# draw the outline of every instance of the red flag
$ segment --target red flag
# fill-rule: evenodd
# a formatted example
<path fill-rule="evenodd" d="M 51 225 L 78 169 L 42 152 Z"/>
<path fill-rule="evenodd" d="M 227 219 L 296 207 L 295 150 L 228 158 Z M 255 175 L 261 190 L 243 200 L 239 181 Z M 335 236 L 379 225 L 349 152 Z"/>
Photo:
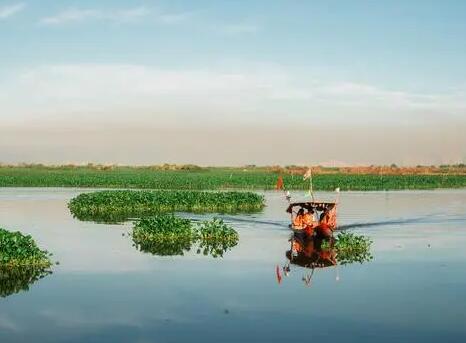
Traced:
<path fill-rule="evenodd" d="M 284 186 L 284 184 L 282 176 L 280 175 L 277 180 L 276 186 L 276 190 L 283 190 Z"/>

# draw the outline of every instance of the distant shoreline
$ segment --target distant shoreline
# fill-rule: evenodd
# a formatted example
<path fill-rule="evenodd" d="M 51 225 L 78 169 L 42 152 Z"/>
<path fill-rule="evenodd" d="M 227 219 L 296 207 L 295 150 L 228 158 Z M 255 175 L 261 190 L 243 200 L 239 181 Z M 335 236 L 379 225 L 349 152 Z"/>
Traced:
<path fill-rule="evenodd" d="M 0 187 L 62 187 L 107 188 L 178 189 L 205 190 L 239 189 L 256 190 L 270 190 L 275 188 L 278 177 L 282 176 L 285 190 L 309 190 L 309 180 L 303 181 L 303 175 L 309 167 L 292 166 L 286 167 L 273 166 L 269 167 L 246 166 L 242 167 L 201 167 L 193 165 L 167 165 L 139 167 L 91 164 L 83 166 L 70 165 L 62 166 L 28 165 L 0 166 Z M 313 167 L 313 190 L 331 191 L 338 187 L 343 191 L 409 190 L 462 188 L 466 187 L 466 167 L 462 164 L 453 166 L 409 167 L 384 166 L 331 168 Z"/>

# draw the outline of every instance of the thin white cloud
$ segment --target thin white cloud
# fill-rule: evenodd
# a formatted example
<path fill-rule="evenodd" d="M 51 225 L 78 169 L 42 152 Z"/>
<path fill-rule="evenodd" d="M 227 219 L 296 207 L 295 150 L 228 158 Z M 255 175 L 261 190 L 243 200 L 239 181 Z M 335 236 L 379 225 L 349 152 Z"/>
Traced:
<path fill-rule="evenodd" d="M 8 18 L 22 11 L 27 6 L 23 3 L 18 3 L 16 4 L 8 5 L 1 7 L 0 8 L 0 20 Z"/>
<path fill-rule="evenodd" d="M 144 19 L 142 18 L 150 19 L 157 23 L 164 24 L 176 24 L 185 21 L 193 16 L 196 12 L 191 12 L 167 13 L 142 6 L 133 8 L 105 10 L 101 9 L 86 9 L 70 8 L 51 16 L 40 19 L 40 23 L 44 25 L 63 25 L 73 23 L 82 22 L 90 20 L 100 21 L 121 22 L 134 22 Z"/>
<path fill-rule="evenodd" d="M 88 20 L 98 20 L 122 22 L 131 22 L 147 16 L 151 13 L 150 9 L 143 6 L 139 7 L 106 11 L 94 9 L 81 9 L 73 8 L 65 10 L 53 16 L 42 18 L 40 21 L 41 24 L 50 25 L 59 25 L 76 22 L 80 22 Z"/>
<path fill-rule="evenodd" d="M 397 90 L 388 90 L 371 85 L 351 82 L 339 82 L 317 79 L 303 72 L 295 72 L 267 67 L 263 70 L 259 67 L 234 71 L 221 69 L 197 70 L 170 70 L 141 65 L 95 64 L 70 64 L 38 67 L 23 71 L 10 79 L 0 81 L 0 113 L 11 113 L 10 120 L 28 120 L 38 116 L 50 118 L 56 115 L 65 119 L 74 115 L 93 116 L 97 110 L 101 119 L 114 117 L 117 110 L 123 118 L 127 118 L 127 113 L 131 113 L 134 120 L 144 121 L 154 113 L 160 113 L 158 120 L 162 122 L 188 117 L 197 117 L 200 122 L 213 118 L 232 117 L 238 122 L 260 121 L 266 118 L 271 122 L 281 122 L 286 115 L 288 121 L 359 123 L 376 122 L 395 123 L 417 122 L 421 120 L 443 121 L 447 119 L 460 120 L 466 119 L 466 90 L 462 89 L 446 94 L 420 94 Z"/>
<path fill-rule="evenodd" d="M 98 12 L 94 10 L 72 9 L 67 10 L 63 11 L 54 16 L 42 18 L 40 21 L 42 24 L 53 25 L 58 25 L 66 23 L 82 21 L 91 18 L 95 18 L 98 14 Z"/>
<path fill-rule="evenodd" d="M 252 24 L 246 24 L 242 23 L 244 24 L 237 24 L 227 25 L 222 28 L 221 31 L 222 32 L 229 35 L 230 35 L 253 34 L 259 32 L 261 28 L 260 26 Z"/>
<path fill-rule="evenodd" d="M 187 12 L 171 13 L 158 13 L 156 16 L 155 20 L 160 23 L 165 24 L 177 24 L 181 22 L 183 22 L 193 17 L 197 12 L 191 11 L 185 11 Z"/>

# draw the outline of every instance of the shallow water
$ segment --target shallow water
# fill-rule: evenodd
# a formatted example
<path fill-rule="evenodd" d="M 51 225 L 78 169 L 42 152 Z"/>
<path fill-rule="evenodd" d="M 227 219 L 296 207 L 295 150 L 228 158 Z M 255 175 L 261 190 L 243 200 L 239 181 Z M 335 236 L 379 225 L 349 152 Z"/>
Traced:
<path fill-rule="evenodd" d="M 281 193 L 266 193 L 268 207 L 261 213 L 237 216 L 222 216 L 240 233 L 240 243 L 220 259 L 198 255 L 194 252 L 174 257 L 159 257 L 140 252 L 133 247 L 130 238 L 122 235 L 130 230 L 132 224 L 110 225 L 80 222 L 72 218 L 66 206 L 67 200 L 85 190 L 67 189 L 0 189 L 0 227 L 31 233 L 42 248 L 48 249 L 61 264 L 53 268 L 54 273 L 30 285 L 30 289 L 0 299 L 0 342 L 169 342 L 192 341 L 216 342 L 312 340 L 319 339 L 366 342 L 421 341 L 466 341 L 466 190 L 379 192 L 353 192 L 340 194 L 339 223 L 343 229 L 369 236 L 373 241 L 371 262 L 315 270 L 309 287 L 302 280 L 311 270 L 292 265 L 290 274 L 277 283 L 276 266 L 283 267 L 287 261 L 285 254 L 290 247 L 286 203 Z M 334 194 L 322 193 L 319 198 L 332 199 Z M 305 195 L 296 191 L 294 201 Z"/>

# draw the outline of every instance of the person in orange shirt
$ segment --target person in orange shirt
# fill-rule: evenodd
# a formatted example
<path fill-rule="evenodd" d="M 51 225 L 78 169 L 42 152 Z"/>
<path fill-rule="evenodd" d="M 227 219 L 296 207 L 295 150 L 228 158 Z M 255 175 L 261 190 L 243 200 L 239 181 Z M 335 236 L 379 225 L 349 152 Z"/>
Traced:
<path fill-rule="evenodd" d="M 304 215 L 304 209 L 300 208 L 296 216 L 293 220 L 293 228 L 297 230 L 301 230 L 304 229 L 304 221 L 303 223 Z"/>
<path fill-rule="evenodd" d="M 303 215 L 302 223 L 304 228 L 305 229 L 307 234 L 311 236 L 314 232 L 314 228 L 315 224 L 314 219 L 314 212 L 311 208 L 311 210 L 307 210 L 309 211 Z"/>

